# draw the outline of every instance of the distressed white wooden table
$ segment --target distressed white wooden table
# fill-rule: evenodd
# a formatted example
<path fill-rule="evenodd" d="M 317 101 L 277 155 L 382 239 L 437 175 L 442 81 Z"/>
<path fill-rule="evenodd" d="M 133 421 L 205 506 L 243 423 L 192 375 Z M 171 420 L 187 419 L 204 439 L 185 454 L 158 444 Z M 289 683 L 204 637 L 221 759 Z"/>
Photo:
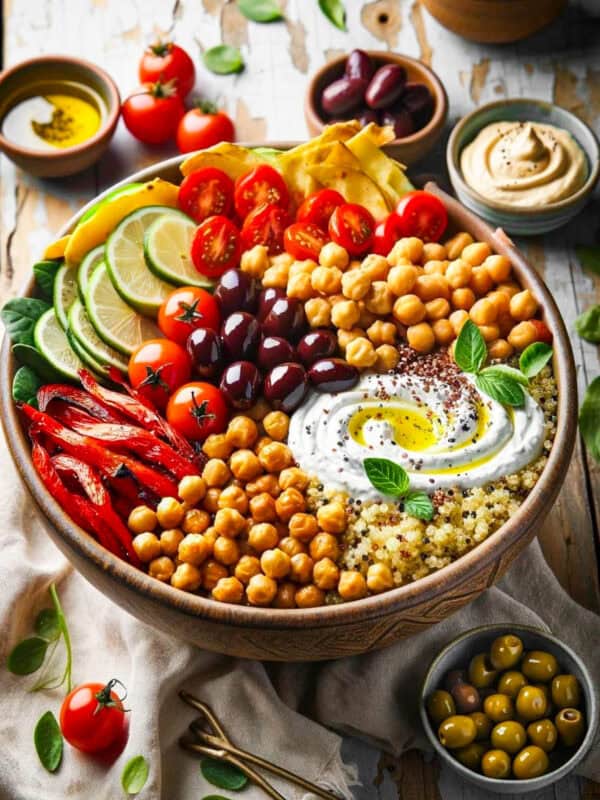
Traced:
<path fill-rule="evenodd" d="M 274 25 L 257 25 L 244 19 L 233 2 L 222 0 L 4 0 L 4 66 L 41 53 L 59 52 L 82 56 L 102 65 L 116 80 L 124 97 L 137 85 L 137 62 L 144 45 L 160 34 L 172 36 L 198 60 L 199 50 L 224 41 L 241 47 L 247 67 L 239 76 L 218 77 L 199 67 L 196 90 L 204 97 L 218 101 L 234 117 L 239 138 L 250 142 L 306 137 L 302 105 L 308 75 L 333 55 L 358 47 L 395 50 L 423 59 L 441 76 L 450 100 L 450 125 L 476 105 L 506 96 L 534 97 L 552 100 L 576 112 L 600 132 L 600 1 L 574 0 L 556 24 L 525 42 L 507 46 L 480 46 L 460 39 L 439 26 L 415 0 L 346 0 L 349 32 L 337 31 L 319 11 L 316 0 L 280 0 L 287 19 Z M 169 147 L 149 149 L 134 141 L 121 124 L 110 148 L 100 163 L 81 175 L 62 180 L 40 181 L 18 172 L 4 157 L 0 157 L 0 301 L 17 292 L 36 258 L 58 227 L 79 207 L 103 188 L 142 166 L 174 154 Z M 544 553 L 561 582 L 575 599 L 593 610 L 600 611 L 597 552 L 600 511 L 600 468 L 592 463 L 578 444 L 564 487 L 541 535 Z M 574 255 L 574 246 L 600 240 L 600 203 L 597 199 L 578 220 L 562 231 L 520 243 L 555 294 L 570 331 L 576 316 L 590 303 L 600 301 L 600 280 L 582 271 Z M 412 751 L 396 762 L 387 756 L 377 757 L 373 771 L 374 750 L 350 741 L 345 751 L 360 762 L 364 785 L 359 797 L 412 800 L 484 800 L 484 795 Z M 571 777 L 534 797 L 538 800 L 600 797 L 600 786 Z M 599 349 L 573 337 L 580 392 L 600 371 Z M 420 167 L 427 172 L 443 170 L 442 146 Z"/>

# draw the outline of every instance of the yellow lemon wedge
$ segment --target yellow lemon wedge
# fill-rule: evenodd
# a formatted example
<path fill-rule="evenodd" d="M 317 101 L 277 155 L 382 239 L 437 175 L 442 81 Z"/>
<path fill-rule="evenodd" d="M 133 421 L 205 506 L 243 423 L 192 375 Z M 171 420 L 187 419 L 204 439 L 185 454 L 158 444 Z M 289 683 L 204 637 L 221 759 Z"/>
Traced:
<path fill-rule="evenodd" d="M 71 235 L 65 235 L 46 247 L 43 256 L 46 259 L 59 259 L 63 257 Z"/>

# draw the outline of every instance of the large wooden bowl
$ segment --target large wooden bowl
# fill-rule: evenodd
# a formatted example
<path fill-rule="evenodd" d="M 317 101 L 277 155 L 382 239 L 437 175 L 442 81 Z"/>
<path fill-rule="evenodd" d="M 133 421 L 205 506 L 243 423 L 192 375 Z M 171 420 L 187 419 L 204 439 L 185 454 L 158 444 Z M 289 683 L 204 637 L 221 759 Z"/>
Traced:
<path fill-rule="evenodd" d="M 69 518 L 39 480 L 32 465 L 29 443 L 10 395 L 15 363 L 5 336 L 0 365 L 0 398 L 2 418 L 13 459 L 37 504 L 52 524 L 50 531 L 53 541 L 88 581 L 140 620 L 206 649 L 241 657 L 269 660 L 315 660 L 353 655 L 389 645 L 445 618 L 476 597 L 498 579 L 535 534 L 558 493 L 565 476 L 576 435 L 576 383 L 574 363 L 568 337 L 557 306 L 536 272 L 501 232 L 495 232 L 431 183 L 427 188 L 439 194 L 446 203 L 453 227 L 470 231 L 476 239 L 488 241 L 496 251 L 511 258 L 517 278 L 540 298 L 546 322 L 554 333 L 554 369 L 559 384 L 558 429 L 548 462 L 540 479 L 518 511 L 501 529 L 456 562 L 418 581 L 380 595 L 345 604 L 309 609 L 283 610 L 227 605 L 175 589 L 154 579 L 110 554 Z M 145 181 L 155 176 L 178 181 L 181 156 L 141 171 L 126 181 Z M 76 222 L 82 211 L 62 229 L 66 234 Z M 25 293 L 34 289 L 31 281 Z"/>

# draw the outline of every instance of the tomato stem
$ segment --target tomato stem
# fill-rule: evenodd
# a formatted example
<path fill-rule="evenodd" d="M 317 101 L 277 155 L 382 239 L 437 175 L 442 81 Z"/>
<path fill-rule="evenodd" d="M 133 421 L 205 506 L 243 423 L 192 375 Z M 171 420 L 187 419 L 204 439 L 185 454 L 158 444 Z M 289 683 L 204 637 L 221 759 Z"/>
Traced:
<path fill-rule="evenodd" d="M 159 366 L 158 369 L 154 369 L 151 365 L 146 365 L 146 377 L 140 382 L 139 386 L 158 387 L 164 389 L 168 394 L 170 390 L 168 385 L 162 378 L 161 374 L 163 370 L 173 365 L 169 362 Z"/>
<path fill-rule="evenodd" d="M 154 44 L 149 45 L 149 50 L 153 53 L 158 56 L 163 56 L 170 52 L 171 48 L 172 50 L 173 43 L 168 41 L 164 41 L 159 38 Z"/>
<path fill-rule="evenodd" d="M 208 403 L 207 399 L 198 404 L 194 391 L 191 394 L 193 407 L 190 412 L 196 422 L 200 426 L 207 420 L 215 419 L 216 415 L 213 413 L 207 413 Z"/>
<path fill-rule="evenodd" d="M 195 108 L 199 109 L 204 113 L 209 115 L 213 115 L 218 113 L 218 108 L 216 104 L 211 101 L 207 100 L 200 99 L 196 99 L 193 104 Z"/>
<path fill-rule="evenodd" d="M 112 699 L 111 693 L 115 686 L 119 685 L 123 689 L 124 693 L 122 697 L 117 695 L 119 702 L 121 703 L 127 698 L 127 689 L 121 681 L 113 678 L 98 692 L 94 695 L 98 703 L 92 715 L 96 715 L 102 708 L 117 707 L 117 702 Z M 123 711 L 128 711 L 128 709 L 123 709 Z"/>

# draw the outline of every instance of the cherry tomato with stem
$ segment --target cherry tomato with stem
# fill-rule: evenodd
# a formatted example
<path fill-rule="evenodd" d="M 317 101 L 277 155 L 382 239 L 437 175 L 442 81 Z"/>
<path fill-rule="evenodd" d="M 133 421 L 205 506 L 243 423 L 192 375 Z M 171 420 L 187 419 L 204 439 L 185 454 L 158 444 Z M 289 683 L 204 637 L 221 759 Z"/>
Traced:
<path fill-rule="evenodd" d="M 176 136 L 177 147 L 182 154 L 210 147 L 222 141 L 234 142 L 235 136 L 235 131 L 233 123 L 229 116 L 223 111 L 218 109 L 214 104 L 204 101 L 198 103 L 196 107 L 188 111 L 179 121 Z"/>
<path fill-rule="evenodd" d="M 190 440 L 203 440 L 211 434 L 224 432 L 228 419 L 227 405 L 222 393 L 219 389 L 210 383 L 200 382 L 192 382 L 180 387 L 171 397 L 167 406 L 166 414 L 168 422 L 181 434 Z"/>
<path fill-rule="evenodd" d="M 174 136 L 179 121 L 185 112 L 184 105 L 173 84 L 159 82 L 145 84 L 128 97 L 123 104 L 121 109 L 124 122 L 131 134 L 140 141 L 149 144 L 163 144 Z"/>
<path fill-rule="evenodd" d="M 420 238 L 425 242 L 438 242 L 446 229 L 448 222 L 448 217 L 446 209 L 442 201 L 436 196 L 428 192 L 420 190 L 407 193 L 401 198 L 396 208 L 396 213 L 401 221 L 402 236 L 408 237 L 412 236 Z"/>
<path fill-rule="evenodd" d="M 346 249 L 351 256 L 360 256 L 369 250 L 372 244 L 376 225 L 374 218 L 368 210 L 359 204 L 344 204 L 335 208 L 330 219 L 328 229 L 330 237 L 333 241 Z"/>
<path fill-rule="evenodd" d="M 335 208 L 345 203 L 345 200 L 339 192 L 333 189 L 327 188 L 313 193 L 306 198 L 299 207 L 296 214 L 296 218 L 297 222 L 311 223 L 319 227 L 324 230 L 327 230 L 330 218 Z"/>
<path fill-rule="evenodd" d="M 193 61 L 185 50 L 172 42 L 159 40 L 146 49 L 139 63 L 139 78 L 141 83 L 153 83 L 158 81 L 165 82 L 174 80 L 177 93 L 184 99 L 194 87 L 195 79 L 195 69 Z"/>
<path fill-rule="evenodd" d="M 328 241 L 328 237 L 324 230 L 312 223 L 300 222 L 296 222 L 285 229 L 284 236 L 284 250 L 298 260 L 304 260 L 308 259 L 317 260 L 321 249 Z"/>
<path fill-rule="evenodd" d="M 152 339 L 144 342 L 131 354 L 128 369 L 129 380 L 133 388 L 137 389 L 149 401 L 160 410 L 164 410 L 171 394 L 180 386 L 189 380 L 191 373 L 191 360 L 186 350 L 178 343 L 169 339 Z"/>
<path fill-rule="evenodd" d="M 113 679 L 106 684 L 92 682 L 80 685 L 71 691 L 63 701 L 60 712 L 60 728 L 65 739 L 75 748 L 83 752 L 98 754 L 106 751 L 120 743 L 125 744 L 128 733 L 128 719 L 123 704 L 126 694 L 121 698 L 113 689 L 118 685 L 124 688 L 120 681 Z"/>
<path fill-rule="evenodd" d="M 239 217 L 243 220 L 254 209 L 265 204 L 274 205 L 287 209 L 289 202 L 289 193 L 283 177 L 279 172 L 269 165 L 262 164 L 239 178 L 235 182 L 234 202 L 236 211 Z"/>
<path fill-rule="evenodd" d="M 198 223 L 211 216 L 220 215 L 228 216 L 231 212 L 233 207 L 233 182 L 226 173 L 216 167 L 205 167 L 193 172 L 184 178 L 180 186 L 178 196 L 178 207 Z"/>
<path fill-rule="evenodd" d="M 377 225 L 375 229 L 372 249 L 377 255 L 387 256 L 395 244 L 402 236 L 401 220 L 393 211 L 381 222 Z"/>
<path fill-rule="evenodd" d="M 242 247 L 247 250 L 258 244 L 266 246 L 270 255 L 275 255 L 283 251 L 284 230 L 289 226 L 290 220 L 288 212 L 280 206 L 272 204 L 263 204 L 250 212 L 244 221 L 241 232 Z"/>
<path fill-rule="evenodd" d="M 209 328 L 219 331 L 221 321 L 221 317 L 218 304 L 212 294 L 200 287 L 182 287 L 174 290 L 165 300 L 160 307 L 158 315 L 158 325 L 165 337 L 185 346 L 189 334 L 198 327 Z"/>

